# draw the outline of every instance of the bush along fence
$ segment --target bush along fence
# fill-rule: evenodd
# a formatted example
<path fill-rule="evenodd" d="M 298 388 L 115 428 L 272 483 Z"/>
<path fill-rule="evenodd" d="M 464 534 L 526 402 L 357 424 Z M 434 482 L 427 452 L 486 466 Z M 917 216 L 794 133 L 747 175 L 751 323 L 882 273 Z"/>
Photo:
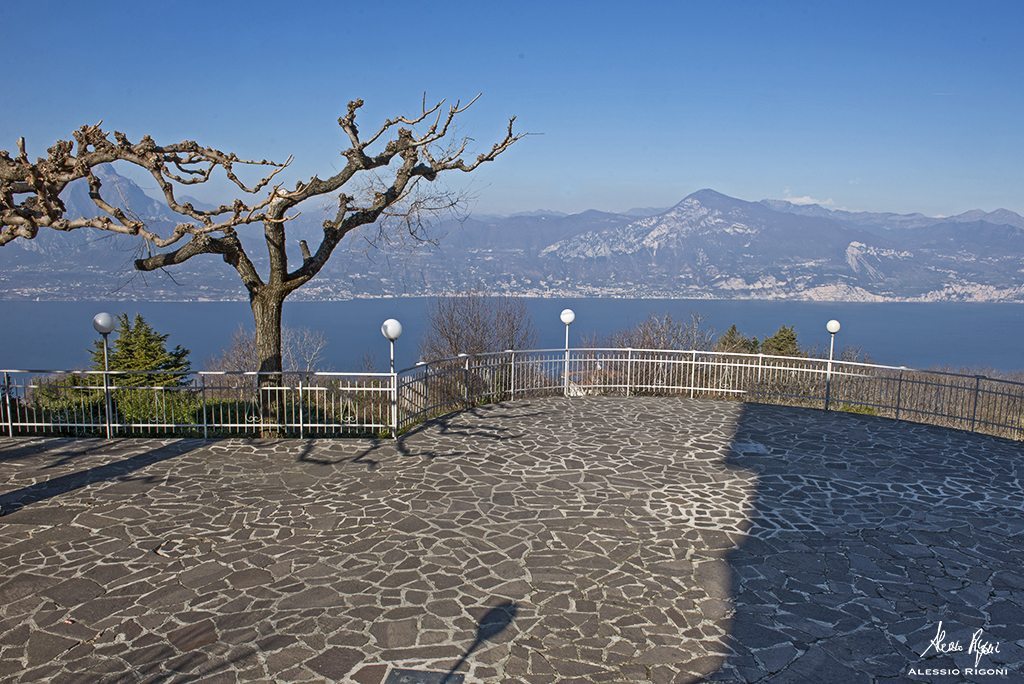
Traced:
<path fill-rule="evenodd" d="M 176 435 L 210 437 L 235 436 L 394 436 L 428 419 L 481 404 L 550 396 L 676 396 L 757 402 L 861 413 L 973 431 L 1019 440 L 1024 439 L 1024 383 L 970 375 L 813 358 L 679 350 L 590 348 L 507 351 L 432 361 L 393 373 L 286 372 L 267 376 L 252 372 L 195 372 L 161 385 L 147 372 L 0 370 L 0 429 L 8 435 L 69 435 L 120 436 Z"/>
<path fill-rule="evenodd" d="M 65 435 L 136 436 L 171 435 L 209 437 L 279 435 L 286 436 L 358 436 L 389 432 L 393 421 L 390 410 L 394 381 L 391 373 L 339 373 L 327 372 L 264 374 L 253 372 L 191 372 L 164 384 L 152 383 L 153 375 L 144 371 L 28 371 L 2 370 L 0 426 L 9 436 L 46 434 Z M 139 376 L 148 376 L 145 383 L 135 382 Z"/>

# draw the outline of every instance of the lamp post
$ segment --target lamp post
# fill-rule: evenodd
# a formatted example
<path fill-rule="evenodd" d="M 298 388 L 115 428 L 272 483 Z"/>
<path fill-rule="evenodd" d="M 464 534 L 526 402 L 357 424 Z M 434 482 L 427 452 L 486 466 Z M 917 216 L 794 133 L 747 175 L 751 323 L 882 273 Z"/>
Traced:
<path fill-rule="evenodd" d="M 830 335 L 830 343 L 829 356 L 827 368 L 826 379 L 825 410 L 830 410 L 831 390 L 831 379 L 834 351 L 835 337 L 841 327 L 840 322 L 835 319 L 830 319 L 825 326 Z"/>
<path fill-rule="evenodd" d="M 103 353 L 104 367 L 103 380 L 105 404 L 105 414 L 106 434 L 108 440 L 112 437 L 111 412 L 110 390 L 109 386 L 108 337 L 114 328 L 114 319 L 109 313 L 101 312 L 94 316 L 92 323 L 95 330 L 102 336 L 103 344 Z"/>
<path fill-rule="evenodd" d="M 575 319 L 575 314 L 572 309 L 566 308 L 560 314 L 560 320 L 565 324 L 565 345 L 564 360 L 563 383 L 563 391 L 565 396 L 568 396 L 569 390 L 569 326 Z"/>
<path fill-rule="evenodd" d="M 397 320 L 392 318 L 384 321 L 381 327 L 381 333 L 389 341 L 390 351 L 391 395 L 390 399 L 391 407 L 391 430 L 393 438 L 397 437 L 397 377 L 395 373 L 395 359 L 394 355 L 395 343 L 402 333 L 402 324 Z"/>
<path fill-rule="evenodd" d="M 381 327 L 381 332 L 384 337 L 389 340 L 390 346 L 390 372 L 395 373 L 394 360 L 394 355 L 395 343 L 402 333 L 402 324 L 397 320 L 392 318 L 384 321 Z"/>

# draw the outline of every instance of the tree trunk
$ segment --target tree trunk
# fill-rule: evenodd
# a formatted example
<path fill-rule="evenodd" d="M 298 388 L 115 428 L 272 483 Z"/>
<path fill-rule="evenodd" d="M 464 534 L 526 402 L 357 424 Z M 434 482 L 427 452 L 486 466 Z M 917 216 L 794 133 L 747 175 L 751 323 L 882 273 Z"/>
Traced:
<path fill-rule="evenodd" d="M 282 337 L 281 330 L 284 295 L 271 291 L 265 290 L 251 297 L 251 307 L 253 312 L 255 325 L 255 338 L 259 363 L 257 370 L 264 374 L 275 374 L 279 375 L 282 370 Z M 261 377 L 261 384 L 269 384 L 262 381 L 263 378 L 271 378 L 271 375 L 265 375 Z M 279 382 L 275 378 L 271 384 Z"/>
<path fill-rule="evenodd" d="M 279 436 L 282 431 L 280 427 L 286 414 L 286 390 L 275 390 L 270 388 L 283 386 L 282 369 L 281 327 L 284 296 L 272 290 L 263 290 L 251 296 L 251 307 L 253 312 L 255 325 L 255 339 L 259 363 L 258 390 L 260 399 L 262 424 L 261 434 L 265 437 Z"/>

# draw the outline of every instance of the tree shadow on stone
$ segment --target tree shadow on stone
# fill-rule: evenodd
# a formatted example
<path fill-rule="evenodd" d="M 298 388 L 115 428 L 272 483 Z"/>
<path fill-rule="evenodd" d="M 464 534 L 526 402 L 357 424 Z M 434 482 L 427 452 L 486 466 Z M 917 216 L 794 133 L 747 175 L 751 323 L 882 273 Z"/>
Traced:
<path fill-rule="evenodd" d="M 383 459 L 390 457 L 420 457 L 432 459 L 441 457 L 463 456 L 465 452 L 452 451 L 440 452 L 429 449 L 419 449 L 409 442 L 415 432 L 411 431 L 393 439 L 375 439 L 366 445 L 355 448 L 341 440 L 326 440 L 318 444 L 316 440 L 307 440 L 302 446 L 297 457 L 297 461 L 322 466 L 337 466 L 347 464 L 363 466 L 370 472 L 378 469 Z M 334 457 L 330 453 L 333 447 L 340 451 Z M 326 446 L 319 454 L 316 446 Z"/>
<path fill-rule="evenodd" d="M 44 467 L 44 469 L 49 469 L 58 468 L 68 464 L 83 456 L 87 456 L 94 453 L 103 452 L 109 454 L 117 449 L 117 446 L 113 445 L 108 441 L 102 440 L 97 440 L 93 445 L 69 450 L 62 450 L 57 454 L 58 458 Z M 129 442 L 127 445 L 129 450 L 132 448 Z"/>
<path fill-rule="evenodd" d="M 0 442 L 0 462 L 12 461 L 35 457 L 42 455 L 53 456 L 57 458 L 43 468 L 52 468 L 67 464 L 74 459 L 98 451 L 111 449 L 111 443 L 105 440 L 95 439 L 60 438 L 24 438 L 5 443 Z"/>
<path fill-rule="evenodd" d="M 231 655 L 211 658 L 206 646 L 181 653 L 175 649 L 168 643 L 158 642 L 157 644 L 135 651 L 130 651 L 121 656 L 131 667 L 133 678 L 153 684 L 167 682 L 220 680 L 233 681 L 238 677 L 238 672 L 246 663 L 255 664 L 261 650 L 251 645 L 234 646 Z M 148 657 L 141 663 L 133 663 L 133 657 L 136 652 L 146 653 Z M 155 655 L 160 656 L 153 660 L 148 660 Z"/>
<path fill-rule="evenodd" d="M 0 517 L 9 515 L 28 506 L 69 493 L 95 483 L 119 481 L 118 482 L 140 481 L 139 477 L 130 474 L 154 464 L 180 456 L 199 448 L 204 444 L 201 440 L 179 440 L 169 444 L 163 445 L 118 461 L 107 463 L 35 483 L 0 495 Z M 158 478 L 142 477 L 143 481 L 154 481 Z"/>
<path fill-rule="evenodd" d="M 406 436 L 425 430 L 436 430 L 440 435 L 447 436 L 479 438 L 500 441 L 522 438 L 528 433 L 521 430 L 521 420 L 541 416 L 542 412 L 519 413 L 506 411 L 515 404 L 504 403 L 470 407 L 432 418 L 405 433 Z M 503 420 L 509 420 L 517 429 L 506 427 L 496 424 Z M 495 412 L 499 409 L 507 410 L 500 413 Z"/>
<path fill-rule="evenodd" d="M 327 448 L 327 456 L 315 449 L 319 444 L 319 440 L 313 439 L 305 439 L 299 451 L 296 461 L 322 466 L 335 466 L 349 463 L 365 467 L 369 471 L 374 471 L 379 467 L 380 461 L 370 457 L 374 454 L 391 446 L 395 446 L 392 442 L 383 440 L 372 440 L 369 445 L 357 449 L 353 455 L 351 447 L 343 442 L 324 442 L 330 446 L 336 446 L 344 452 L 332 457 Z"/>

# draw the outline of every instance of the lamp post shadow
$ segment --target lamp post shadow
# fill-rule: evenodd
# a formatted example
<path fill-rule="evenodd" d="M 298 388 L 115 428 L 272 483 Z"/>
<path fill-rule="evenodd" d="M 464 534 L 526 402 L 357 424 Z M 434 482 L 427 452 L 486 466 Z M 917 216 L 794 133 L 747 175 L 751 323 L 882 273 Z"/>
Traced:
<path fill-rule="evenodd" d="M 488 610 L 479 620 L 475 639 L 466 651 L 441 680 L 439 684 L 456 684 L 455 678 L 458 670 L 468 659 L 472 653 L 487 641 L 492 639 L 501 633 L 511 625 L 518 612 L 518 605 L 513 601 L 506 601 Z M 457 681 L 462 681 L 460 676 Z"/>

